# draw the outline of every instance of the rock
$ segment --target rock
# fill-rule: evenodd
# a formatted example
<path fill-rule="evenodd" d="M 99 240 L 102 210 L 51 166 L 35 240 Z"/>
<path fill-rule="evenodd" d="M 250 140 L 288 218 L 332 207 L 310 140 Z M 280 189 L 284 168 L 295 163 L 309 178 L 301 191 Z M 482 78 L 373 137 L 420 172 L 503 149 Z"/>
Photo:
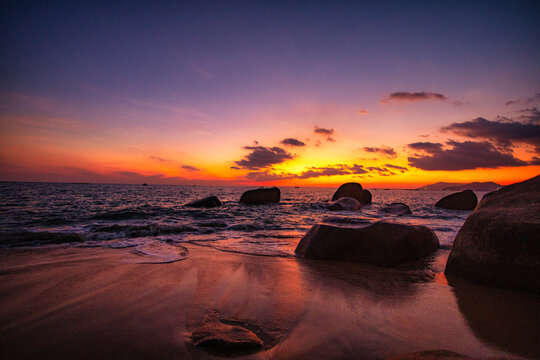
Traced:
<path fill-rule="evenodd" d="M 241 197 L 240 202 L 247 204 L 253 204 L 255 205 L 267 203 L 279 203 L 280 199 L 280 190 L 276 186 L 271 188 L 265 188 L 250 190 L 243 193 Z"/>
<path fill-rule="evenodd" d="M 241 350 L 254 350 L 263 348 L 263 342 L 259 339 L 255 333 L 243 327 L 236 325 L 232 325 L 226 324 L 220 321 L 216 312 L 211 312 L 200 326 L 193 331 L 191 337 L 195 346 L 202 346 L 224 351 Z"/>
<path fill-rule="evenodd" d="M 210 196 L 189 203 L 184 206 L 190 207 L 205 208 L 217 207 L 222 205 L 221 201 L 215 196 Z"/>
<path fill-rule="evenodd" d="M 148 186 L 148 184 L 147 183 L 143 183 L 142 186 Z"/>
<path fill-rule="evenodd" d="M 473 360 L 475 359 L 461 354 L 446 350 L 428 350 L 430 351 L 425 351 L 413 353 L 392 357 L 386 360 Z"/>
<path fill-rule="evenodd" d="M 478 202 L 477 196 L 475 194 L 472 190 L 465 190 L 461 192 L 454 193 L 444 197 L 438 201 L 435 205 L 435 207 L 438 207 L 453 210 L 474 210 Z"/>
<path fill-rule="evenodd" d="M 361 205 L 356 199 L 348 197 L 342 197 L 335 201 L 334 201 L 328 205 L 328 209 L 332 211 L 351 211 L 358 210 L 361 206 Z"/>
<path fill-rule="evenodd" d="M 407 205 L 403 203 L 391 203 L 380 209 L 379 211 L 385 213 L 400 216 L 398 215 L 412 214 L 412 212 L 408 205 Z"/>
<path fill-rule="evenodd" d="M 436 235 L 428 227 L 408 225 L 380 221 L 371 224 L 348 227 L 323 224 L 314 225 L 299 242 L 295 251 L 297 256 L 309 259 L 358 262 L 387 267 L 416 260 L 428 255 L 438 249 L 439 241 Z"/>
<path fill-rule="evenodd" d="M 342 197 L 348 197 L 356 199 L 360 204 L 371 204 L 372 200 L 372 197 L 370 192 L 366 190 L 363 190 L 362 186 L 358 183 L 345 183 L 339 187 L 337 191 L 333 194 L 332 201 L 337 200 Z"/>
<path fill-rule="evenodd" d="M 458 276 L 466 279 L 499 287 L 519 289 L 536 293 L 540 292 L 540 175 L 526 181 L 503 187 L 497 191 L 486 194 L 475 210 L 467 218 L 456 237 L 446 265 L 445 274 Z"/>

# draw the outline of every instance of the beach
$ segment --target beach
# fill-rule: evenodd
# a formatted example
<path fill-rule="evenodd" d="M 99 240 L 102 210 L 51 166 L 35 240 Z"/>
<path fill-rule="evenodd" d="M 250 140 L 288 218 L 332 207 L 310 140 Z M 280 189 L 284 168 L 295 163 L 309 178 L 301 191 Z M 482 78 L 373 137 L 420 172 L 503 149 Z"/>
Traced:
<path fill-rule="evenodd" d="M 535 358 L 540 352 L 537 336 L 540 332 L 539 298 L 534 295 L 473 284 L 456 278 L 446 279 L 443 273 L 447 252 L 439 251 L 424 264 L 388 269 L 359 264 L 314 261 L 292 258 L 247 255 L 220 251 L 207 247 L 184 244 L 180 251 L 190 253 L 183 261 L 157 264 L 139 263 L 145 259 L 129 249 L 84 248 L 68 246 L 10 249 L 1 250 L 0 288 L 1 350 L 5 359 L 56 358 L 113 358 L 208 359 L 229 356 L 245 359 L 382 359 L 409 352 L 437 349 L 444 349 L 475 357 Z M 224 321 L 241 322 L 263 335 L 264 347 L 261 351 L 224 354 L 193 345 L 189 335 L 212 310 Z"/>

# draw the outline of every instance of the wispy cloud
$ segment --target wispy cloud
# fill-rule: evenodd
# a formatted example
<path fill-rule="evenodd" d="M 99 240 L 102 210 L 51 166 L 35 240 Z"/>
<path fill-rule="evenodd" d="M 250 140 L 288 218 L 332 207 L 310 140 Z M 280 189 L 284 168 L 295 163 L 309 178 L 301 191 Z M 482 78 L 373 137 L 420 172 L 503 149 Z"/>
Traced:
<path fill-rule="evenodd" d="M 522 98 L 520 99 L 507 101 L 505 104 L 506 106 L 515 105 L 529 105 L 537 101 L 540 101 L 540 92 L 533 95 L 533 96 Z"/>
<path fill-rule="evenodd" d="M 181 164 L 181 168 L 188 171 L 192 171 L 197 172 L 195 171 L 200 171 L 202 170 L 198 168 L 190 165 L 184 165 L 186 164 L 182 165 Z"/>
<path fill-rule="evenodd" d="M 413 102 L 429 100 L 442 101 L 447 101 L 448 97 L 442 94 L 431 92 L 421 91 L 423 92 L 412 92 L 401 91 L 392 93 L 382 100 L 383 103 L 386 103 L 394 101 L 403 102 Z"/>
<path fill-rule="evenodd" d="M 154 155 L 150 155 L 149 158 L 156 161 L 164 163 L 174 164 L 175 162 L 174 160 L 170 159 L 162 158 Z"/>
<path fill-rule="evenodd" d="M 378 153 L 388 158 L 393 158 L 397 157 L 397 154 L 394 149 L 386 146 L 382 146 L 384 147 L 364 147 L 363 150 L 370 153 Z"/>

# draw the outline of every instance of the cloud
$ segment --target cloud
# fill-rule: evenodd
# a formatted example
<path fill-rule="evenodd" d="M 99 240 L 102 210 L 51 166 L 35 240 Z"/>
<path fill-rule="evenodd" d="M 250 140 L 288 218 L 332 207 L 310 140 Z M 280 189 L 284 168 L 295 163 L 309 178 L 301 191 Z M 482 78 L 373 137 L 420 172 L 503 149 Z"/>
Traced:
<path fill-rule="evenodd" d="M 393 158 L 397 157 L 397 154 L 394 149 L 386 146 L 382 146 L 384 147 L 364 147 L 363 150 L 367 152 L 374 153 L 378 153 L 384 156 L 389 158 Z"/>
<path fill-rule="evenodd" d="M 385 164 L 384 166 L 395 169 L 400 170 L 401 170 L 401 172 L 409 171 L 408 170 L 408 168 L 400 166 L 389 164 Z"/>
<path fill-rule="evenodd" d="M 252 170 L 256 170 L 267 167 L 271 165 L 278 164 L 283 162 L 294 158 L 294 155 L 279 147 L 250 146 L 247 146 L 243 148 L 251 151 L 243 160 L 235 161 L 235 164 L 242 168 Z"/>
<path fill-rule="evenodd" d="M 359 115 L 363 115 L 368 114 L 368 111 L 363 109 L 359 110 L 358 113 Z"/>
<path fill-rule="evenodd" d="M 182 165 L 181 168 L 185 170 L 192 171 L 201 171 L 200 169 L 193 166 L 187 165 Z"/>
<path fill-rule="evenodd" d="M 519 104 L 522 105 L 528 105 L 536 101 L 540 100 L 540 93 L 537 93 L 532 96 L 515 100 L 511 100 L 506 102 L 505 105 L 507 106 Z"/>
<path fill-rule="evenodd" d="M 327 137 L 326 140 L 330 142 L 335 142 L 335 139 L 331 136 L 335 133 L 334 129 L 331 129 L 321 128 L 317 126 L 315 126 L 314 132 L 319 135 L 325 136 Z M 317 144 L 315 145 L 317 146 L 321 145 L 319 144 L 321 143 Z"/>
<path fill-rule="evenodd" d="M 458 142 L 450 140 L 446 144 L 451 147 L 448 149 L 443 149 L 442 145 L 438 143 L 414 143 L 408 145 L 410 148 L 423 151 L 427 154 L 421 155 L 417 155 L 408 158 L 409 165 L 423 170 L 432 171 L 455 171 L 482 168 L 494 168 L 510 166 L 524 166 L 528 163 L 514 157 L 511 153 L 499 151 L 494 145 L 487 141 L 481 142 L 474 142 L 470 141 Z"/>
<path fill-rule="evenodd" d="M 287 138 L 283 140 L 280 143 L 284 145 L 291 146 L 300 147 L 305 146 L 307 145 L 303 142 L 297 139 L 293 138 Z"/>
<path fill-rule="evenodd" d="M 321 128 L 317 126 L 315 126 L 314 132 L 317 134 L 330 136 L 334 134 L 334 129 L 331 129 Z"/>
<path fill-rule="evenodd" d="M 479 117 L 473 120 L 460 123 L 452 123 L 451 125 L 441 128 L 441 132 L 451 132 L 458 135 L 470 138 L 476 138 L 489 140 L 494 142 L 501 147 L 509 148 L 519 143 L 524 143 L 532 145 L 536 147 L 540 146 L 540 112 L 535 108 L 525 109 L 519 112 L 518 120 L 514 120 L 506 118 L 499 118 L 493 121 Z"/>
<path fill-rule="evenodd" d="M 540 165 L 540 158 L 535 156 L 529 161 L 529 165 Z"/>
<path fill-rule="evenodd" d="M 174 160 L 158 157 L 159 156 L 150 155 L 149 157 L 150 159 L 165 163 L 175 163 L 175 161 Z"/>
<path fill-rule="evenodd" d="M 445 95 L 437 93 L 429 92 L 407 92 L 401 91 L 392 93 L 387 97 L 382 100 L 383 103 L 387 103 L 393 101 L 398 101 L 413 102 L 427 100 L 446 101 L 449 99 Z"/>
<path fill-rule="evenodd" d="M 236 166 L 231 166 L 230 169 L 237 170 L 241 170 L 241 168 Z"/>
<path fill-rule="evenodd" d="M 408 147 L 415 150 L 426 151 L 424 152 L 433 153 L 442 150 L 442 144 L 438 143 L 426 142 L 416 142 L 414 143 L 408 144 Z"/>
<path fill-rule="evenodd" d="M 369 170 L 360 165 L 356 164 L 350 166 L 342 164 L 336 164 L 323 167 L 311 167 L 298 174 L 288 173 L 280 172 L 282 173 L 270 173 L 268 170 L 251 172 L 245 176 L 249 179 L 259 181 L 273 181 L 291 179 L 305 179 L 323 177 L 346 175 L 361 175 L 368 174 Z M 385 168 L 380 170 L 387 171 Z"/>

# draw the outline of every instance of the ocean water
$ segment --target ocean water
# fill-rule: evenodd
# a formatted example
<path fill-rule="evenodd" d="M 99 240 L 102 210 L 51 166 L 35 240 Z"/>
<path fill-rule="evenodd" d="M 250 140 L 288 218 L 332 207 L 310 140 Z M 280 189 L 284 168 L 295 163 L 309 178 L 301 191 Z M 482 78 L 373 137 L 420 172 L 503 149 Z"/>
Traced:
<path fill-rule="evenodd" d="M 0 247 L 6 248 L 62 245 L 86 247 L 128 248 L 149 262 L 169 262 L 183 259 L 188 255 L 184 243 L 208 246 L 219 250 L 258 255 L 291 257 L 299 240 L 313 225 L 321 222 L 343 224 L 387 219 L 395 222 L 428 226 L 436 233 L 443 248 L 449 248 L 457 232 L 470 212 L 445 210 L 433 207 L 435 203 L 450 192 L 434 191 L 387 190 L 372 190 L 373 204 L 358 211 L 330 211 L 325 208 L 336 188 L 282 187 L 280 204 L 248 205 L 239 203 L 241 193 L 254 187 L 212 187 L 202 186 L 85 184 L 45 183 L 0 183 Z M 221 207 L 206 209 L 184 207 L 187 202 L 215 194 L 224 203 Z M 394 201 L 409 204 L 412 215 L 394 216 L 379 212 L 383 206 Z M 485 194 L 477 192 L 479 199 Z"/>

